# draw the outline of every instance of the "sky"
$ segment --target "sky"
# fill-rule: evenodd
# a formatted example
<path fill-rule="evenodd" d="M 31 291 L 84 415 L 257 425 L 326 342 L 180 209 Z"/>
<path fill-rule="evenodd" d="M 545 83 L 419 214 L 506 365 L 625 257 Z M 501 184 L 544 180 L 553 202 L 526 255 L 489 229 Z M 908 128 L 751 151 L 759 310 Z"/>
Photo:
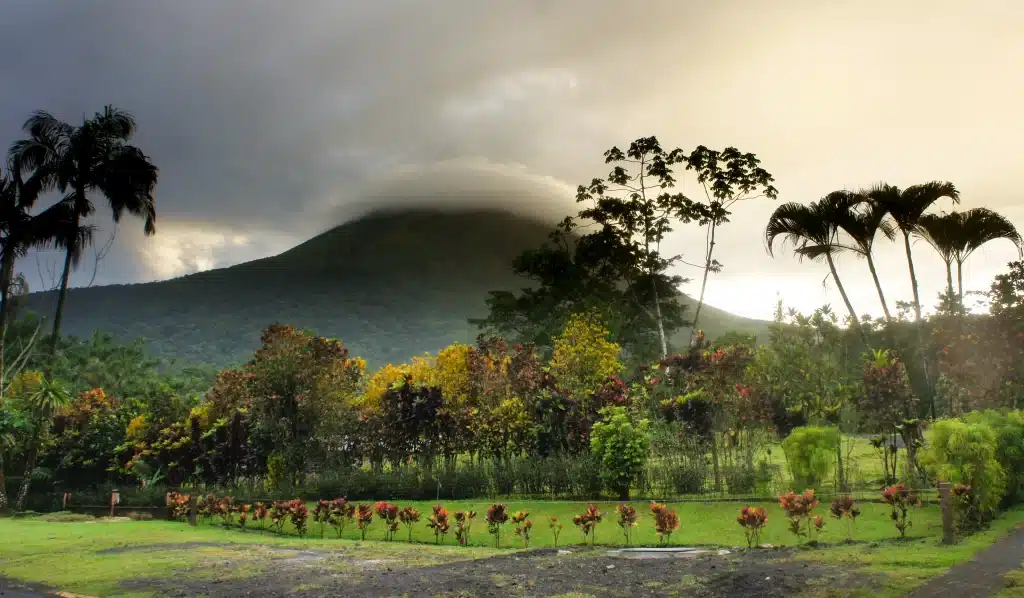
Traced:
<path fill-rule="evenodd" d="M 140 125 L 134 140 L 160 168 L 157 236 L 143 238 L 141 221 L 125 220 L 115 229 L 102 209 L 95 222 L 103 260 L 87 259 L 71 281 L 76 285 L 152 281 L 276 254 L 378 203 L 402 200 L 433 203 L 468 197 L 523 197 L 516 209 L 557 213 L 573 210 L 572 189 L 606 172 L 603 151 L 654 134 L 668 147 L 734 147 L 757 154 L 776 179 L 780 198 L 741 203 L 719 237 L 716 257 L 725 267 L 708 282 L 707 302 L 741 315 L 770 318 L 778 298 L 801 310 L 843 305 L 822 264 L 800 262 L 786 249 L 769 256 L 763 242 L 764 225 L 778 202 L 811 202 L 834 190 L 861 188 L 882 181 L 901 186 L 934 180 L 952 180 L 962 192 L 962 208 L 989 206 L 1024 227 L 1020 169 L 1024 161 L 1024 2 L 1009 0 L 812 1 L 566 0 L 186 0 L 142 2 L 135 0 L 4 0 L 0 5 L 0 142 L 19 138 L 21 124 L 33 110 L 44 109 L 72 123 L 110 103 L 134 113 Z M 965 285 L 982 291 L 1017 253 L 1009 242 L 984 247 L 966 263 Z M 881 314 L 865 262 L 844 256 L 838 270 L 858 313 Z M 881 243 L 879 272 L 890 301 L 911 299 L 903 248 Z M 925 304 L 933 303 L 945 280 L 941 262 L 923 242 L 914 247 Z M 55 284 L 59 256 L 44 252 L 28 256 L 19 266 L 35 291 Z M 705 237 L 693 226 L 680 226 L 667 243 L 667 250 L 698 262 Z M 679 191 L 699 197 L 701 189 L 689 175 L 680 175 Z M 699 272 L 682 265 L 678 273 L 696 278 Z"/>

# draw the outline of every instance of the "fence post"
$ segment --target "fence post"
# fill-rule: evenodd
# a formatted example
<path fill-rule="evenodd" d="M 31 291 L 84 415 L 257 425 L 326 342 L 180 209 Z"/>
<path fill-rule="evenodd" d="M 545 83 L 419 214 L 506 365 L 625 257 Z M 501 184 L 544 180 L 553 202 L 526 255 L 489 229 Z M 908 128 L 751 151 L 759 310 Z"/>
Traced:
<path fill-rule="evenodd" d="M 110 502 L 110 517 L 114 517 L 116 513 L 116 508 L 119 502 L 119 492 L 116 488 L 111 491 Z"/>
<path fill-rule="evenodd" d="M 196 498 L 194 493 L 191 493 L 189 498 L 188 517 L 190 526 L 197 526 L 197 519 Z"/>
<path fill-rule="evenodd" d="M 954 516 L 951 492 L 951 483 L 944 481 L 940 481 L 938 487 L 940 498 L 940 504 L 942 516 L 943 534 L 942 543 L 947 545 L 954 544 L 956 539 L 955 531 Z"/>
<path fill-rule="evenodd" d="M 66 510 L 71 500 L 71 492 L 66 492 L 66 491 L 62 493 L 61 508 L 62 512 Z"/>

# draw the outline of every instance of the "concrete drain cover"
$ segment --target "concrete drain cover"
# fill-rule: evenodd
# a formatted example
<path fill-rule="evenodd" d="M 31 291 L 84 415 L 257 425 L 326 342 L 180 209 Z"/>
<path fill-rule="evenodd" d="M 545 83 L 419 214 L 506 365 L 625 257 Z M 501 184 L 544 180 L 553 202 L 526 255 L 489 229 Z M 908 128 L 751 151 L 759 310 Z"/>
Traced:
<path fill-rule="evenodd" d="M 704 550 L 686 547 L 648 547 L 644 548 L 627 548 L 607 551 L 608 556 L 631 559 L 655 559 L 678 558 L 686 558 L 708 553 L 708 550 Z"/>

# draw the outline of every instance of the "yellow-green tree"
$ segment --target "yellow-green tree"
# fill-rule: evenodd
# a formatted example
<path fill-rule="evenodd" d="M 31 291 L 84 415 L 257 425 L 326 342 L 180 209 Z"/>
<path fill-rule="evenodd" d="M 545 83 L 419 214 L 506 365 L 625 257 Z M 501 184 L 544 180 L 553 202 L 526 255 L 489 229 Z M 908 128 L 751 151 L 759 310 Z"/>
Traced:
<path fill-rule="evenodd" d="M 575 314 L 570 318 L 562 332 L 555 340 L 550 367 L 551 374 L 556 378 L 560 387 L 580 398 L 589 397 L 611 376 L 617 376 L 622 370 L 623 366 L 619 359 L 620 346 L 608 339 L 609 332 L 595 315 Z"/>

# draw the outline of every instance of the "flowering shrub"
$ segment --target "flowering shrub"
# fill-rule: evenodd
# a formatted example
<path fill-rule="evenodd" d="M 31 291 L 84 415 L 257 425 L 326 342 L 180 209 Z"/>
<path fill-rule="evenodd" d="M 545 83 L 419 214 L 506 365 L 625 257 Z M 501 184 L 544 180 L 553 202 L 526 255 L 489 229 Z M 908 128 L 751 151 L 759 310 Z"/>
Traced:
<path fill-rule="evenodd" d="M 188 514 L 189 503 L 191 499 L 191 494 L 180 494 L 176 492 L 171 492 L 167 494 L 166 503 L 168 510 L 168 518 L 171 520 L 183 520 Z"/>
<path fill-rule="evenodd" d="M 469 540 L 472 521 L 478 514 L 474 511 L 458 511 L 454 513 L 455 521 L 455 535 L 458 543 L 463 546 L 467 545 Z"/>
<path fill-rule="evenodd" d="M 436 505 L 432 508 L 433 512 L 428 519 L 428 527 L 434 530 L 435 536 L 435 543 L 443 543 L 444 537 L 450 530 L 449 514 L 446 508 L 442 505 Z"/>
<path fill-rule="evenodd" d="M 635 508 L 625 503 L 620 503 L 616 508 L 618 515 L 618 524 L 622 530 L 626 541 L 626 545 L 630 547 L 632 529 L 638 525 L 638 515 Z"/>
<path fill-rule="evenodd" d="M 900 534 L 900 538 L 905 538 L 906 529 L 912 526 L 912 521 L 908 519 L 908 513 L 910 508 L 920 506 L 920 501 L 917 493 L 906 488 L 902 482 L 883 489 L 882 498 L 891 508 L 891 518 Z"/>
<path fill-rule="evenodd" d="M 212 493 L 200 498 L 197 502 L 197 514 L 203 518 L 204 522 L 209 522 L 215 513 L 217 500 L 214 494 Z"/>
<path fill-rule="evenodd" d="M 389 541 L 393 540 L 394 535 L 399 527 L 398 515 L 399 511 L 398 505 L 384 501 L 376 503 L 374 509 L 379 519 L 385 523 L 385 539 Z"/>
<path fill-rule="evenodd" d="M 342 537 L 345 527 L 352 521 L 355 516 L 356 508 L 354 504 L 348 502 L 346 496 L 332 500 L 330 504 L 329 520 L 331 525 L 335 528 L 337 537 Z"/>
<path fill-rule="evenodd" d="M 276 501 L 273 505 L 270 512 L 271 526 L 278 534 L 283 533 L 283 527 L 289 514 L 289 509 L 286 501 Z"/>
<path fill-rule="evenodd" d="M 854 522 L 856 518 L 860 513 L 859 509 L 856 505 L 855 500 L 851 497 L 836 498 L 832 503 L 830 510 L 832 516 L 838 520 L 847 519 L 848 523 L 847 536 L 847 541 L 852 541 L 853 535 Z"/>
<path fill-rule="evenodd" d="M 398 512 L 398 520 L 407 527 L 408 537 L 408 542 L 412 543 L 412 528 L 414 524 L 420 520 L 420 514 L 414 507 L 406 507 Z"/>
<path fill-rule="evenodd" d="M 737 519 L 738 523 L 743 527 L 747 543 L 749 548 L 760 544 L 760 534 L 768 519 L 767 513 L 764 508 L 747 506 L 742 508 Z"/>
<path fill-rule="evenodd" d="M 665 504 L 651 501 L 650 509 L 654 517 L 656 533 L 659 537 L 660 543 L 665 544 L 669 542 L 672 534 L 679 528 L 680 522 L 679 518 L 675 510 L 667 507 Z"/>
<path fill-rule="evenodd" d="M 313 513 L 313 521 L 320 524 L 320 536 L 322 540 L 324 535 L 323 532 L 325 524 L 329 524 L 330 520 L 330 501 L 322 499 L 318 501 Z"/>
<path fill-rule="evenodd" d="M 258 502 L 253 505 L 252 517 L 254 521 L 260 521 L 261 527 L 261 535 L 265 528 L 265 522 L 269 512 L 267 507 L 263 502 Z"/>
<path fill-rule="evenodd" d="M 287 502 L 287 509 L 292 523 L 298 533 L 301 537 L 305 536 L 307 528 L 307 522 L 309 513 L 308 508 L 301 499 L 295 499 Z"/>
<path fill-rule="evenodd" d="M 362 541 L 366 539 L 366 535 L 373 518 L 373 510 L 371 505 L 367 504 L 358 504 L 356 511 L 356 518 L 357 526 L 360 531 Z"/>
<path fill-rule="evenodd" d="M 586 510 L 581 514 L 574 516 L 573 522 L 581 532 L 583 536 L 583 543 L 585 544 L 588 536 L 591 537 L 592 544 L 596 542 L 596 525 L 601 522 L 603 515 L 593 504 L 589 504 Z"/>
<path fill-rule="evenodd" d="M 811 539 L 813 531 L 820 531 L 824 524 L 822 517 L 812 515 L 813 509 L 820 503 L 815 497 L 815 490 L 807 489 L 801 494 L 795 494 L 792 489 L 787 493 L 779 496 L 780 507 L 785 511 L 790 523 L 790 531 L 799 538 L 805 536 Z"/>
<path fill-rule="evenodd" d="M 238 524 L 243 533 L 249 520 L 249 514 L 252 508 L 251 505 L 243 504 L 235 507 L 238 514 Z"/>
<path fill-rule="evenodd" d="M 553 536 L 554 545 L 557 549 L 558 538 L 565 525 L 561 524 L 556 516 L 551 516 L 549 520 L 548 526 L 551 531 Z"/>
<path fill-rule="evenodd" d="M 229 496 L 218 498 L 215 503 L 214 510 L 215 514 L 221 517 L 224 525 L 230 527 L 234 524 L 234 518 L 233 497 Z"/>
<path fill-rule="evenodd" d="M 488 532 L 495 537 L 495 546 L 500 547 L 500 534 L 501 526 L 505 524 L 509 518 L 505 504 L 493 504 L 488 510 L 486 515 L 486 519 L 488 526 Z"/>
<path fill-rule="evenodd" d="M 532 527 L 532 521 L 528 519 L 529 513 L 525 511 L 519 511 L 511 517 L 511 522 L 516 526 L 514 533 L 517 537 L 521 537 L 524 542 L 524 548 L 529 548 L 529 544 L 530 538 L 529 534 Z"/>

